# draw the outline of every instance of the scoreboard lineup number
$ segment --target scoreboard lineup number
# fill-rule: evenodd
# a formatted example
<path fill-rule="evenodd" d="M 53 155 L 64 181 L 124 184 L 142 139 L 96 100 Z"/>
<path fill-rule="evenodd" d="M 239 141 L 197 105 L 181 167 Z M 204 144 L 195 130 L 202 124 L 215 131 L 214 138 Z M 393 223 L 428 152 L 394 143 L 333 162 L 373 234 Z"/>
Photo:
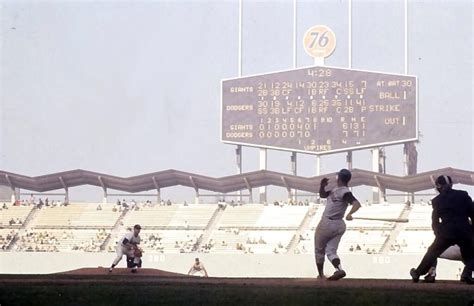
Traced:
<path fill-rule="evenodd" d="M 305 34 L 303 40 L 303 45 L 306 53 L 312 57 L 319 58 L 323 58 L 327 57 L 331 55 L 335 49 L 336 43 L 336 37 L 334 33 L 331 29 L 324 25 L 317 25 L 308 29 Z"/>

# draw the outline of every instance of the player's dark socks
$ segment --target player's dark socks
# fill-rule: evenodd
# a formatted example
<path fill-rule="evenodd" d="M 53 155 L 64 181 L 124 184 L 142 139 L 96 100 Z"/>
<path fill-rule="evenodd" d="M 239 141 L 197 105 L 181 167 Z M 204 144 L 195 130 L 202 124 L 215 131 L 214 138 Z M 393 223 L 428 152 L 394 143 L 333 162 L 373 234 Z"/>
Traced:
<path fill-rule="evenodd" d="M 341 262 L 339 258 L 336 258 L 331 261 L 332 265 L 333 263 L 334 268 L 338 270 L 342 270 L 341 267 Z"/>
<path fill-rule="evenodd" d="M 410 275 L 412 278 L 413 282 L 417 283 L 419 281 L 420 275 L 415 268 L 412 268 L 410 271 Z"/>
<path fill-rule="evenodd" d="M 317 267 L 319 276 L 322 278 L 324 278 L 324 263 L 317 263 Z"/>

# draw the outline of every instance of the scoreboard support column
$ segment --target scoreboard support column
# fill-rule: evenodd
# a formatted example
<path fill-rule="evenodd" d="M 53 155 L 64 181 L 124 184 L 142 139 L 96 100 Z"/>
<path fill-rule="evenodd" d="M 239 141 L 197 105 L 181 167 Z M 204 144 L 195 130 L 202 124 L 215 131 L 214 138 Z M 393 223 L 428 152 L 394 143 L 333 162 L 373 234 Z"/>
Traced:
<path fill-rule="evenodd" d="M 348 170 L 352 170 L 353 166 L 352 161 L 352 151 L 348 151 L 347 154 L 346 158 L 347 164 L 347 166 Z"/>
<path fill-rule="evenodd" d="M 107 199 L 108 195 L 107 192 L 107 188 L 103 188 L 103 198 L 102 202 L 103 204 L 107 204 Z"/>
<path fill-rule="evenodd" d="M 242 174 L 242 147 L 241 145 L 237 145 L 235 152 L 236 154 L 236 160 L 237 170 L 237 174 Z M 243 194 L 241 189 L 239 192 L 239 198 L 241 204 L 243 200 Z"/>
<path fill-rule="evenodd" d="M 267 170 L 267 149 L 263 148 L 261 148 L 259 154 L 259 169 L 262 170 Z M 265 186 L 263 186 L 259 188 L 259 202 L 262 204 L 267 202 L 267 187 Z"/>
<path fill-rule="evenodd" d="M 297 174 L 297 154 L 296 152 L 292 152 L 291 157 L 291 167 L 292 173 L 295 177 Z M 291 192 L 291 197 L 296 204 L 297 201 L 297 189 L 292 189 Z"/>
<path fill-rule="evenodd" d="M 321 174 L 321 159 L 320 155 L 316 155 L 316 176 L 320 176 Z M 316 203 L 320 204 L 320 196 L 319 191 L 317 194 Z"/>
<path fill-rule="evenodd" d="M 107 202 L 108 193 L 107 192 L 107 187 L 104 182 L 101 176 L 99 176 L 97 177 L 100 184 L 103 190 L 103 204 L 106 204 Z"/>
<path fill-rule="evenodd" d="M 161 193 L 160 186 L 159 186 L 155 177 L 154 175 L 152 178 L 152 180 L 153 182 L 157 192 L 157 203 L 158 205 L 161 201 Z"/>
<path fill-rule="evenodd" d="M 372 154 L 372 171 L 378 173 L 379 173 L 379 149 L 377 148 L 375 148 L 371 150 Z M 372 197 L 373 203 L 380 203 L 381 201 L 381 193 L 379 188 L 377 187 L 372 187 Z"/>

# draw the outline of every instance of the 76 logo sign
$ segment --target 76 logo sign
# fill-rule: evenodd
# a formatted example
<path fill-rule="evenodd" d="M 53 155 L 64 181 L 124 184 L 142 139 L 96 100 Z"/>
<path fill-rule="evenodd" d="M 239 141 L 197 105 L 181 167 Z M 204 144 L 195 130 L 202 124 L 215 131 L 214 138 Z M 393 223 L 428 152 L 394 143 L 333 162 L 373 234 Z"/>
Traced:
<path fill-rule="evenodd" d="M 304 36 L 303 41 L 304 48 L 307 54 L 313 57 L 322 58 L 328 57 L 334 51 L 336 44 L 336 37 L 334 33 L 331 29 L 324 25 L 316 25 L 307 30 Z"/>

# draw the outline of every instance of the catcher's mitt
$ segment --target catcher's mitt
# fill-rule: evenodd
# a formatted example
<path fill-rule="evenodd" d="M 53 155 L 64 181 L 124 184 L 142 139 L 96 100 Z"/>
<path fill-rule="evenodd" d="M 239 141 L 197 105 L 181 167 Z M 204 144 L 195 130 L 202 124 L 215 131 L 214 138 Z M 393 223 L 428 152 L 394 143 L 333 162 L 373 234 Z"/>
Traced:
<path fill-rule="evenodd" d="M 137 247 L 135 248 L 134 249 L 134 257 L 138 257 L 138 258 L 142 257 L 143 253 L 143 250 L 141 248 Z"/>

